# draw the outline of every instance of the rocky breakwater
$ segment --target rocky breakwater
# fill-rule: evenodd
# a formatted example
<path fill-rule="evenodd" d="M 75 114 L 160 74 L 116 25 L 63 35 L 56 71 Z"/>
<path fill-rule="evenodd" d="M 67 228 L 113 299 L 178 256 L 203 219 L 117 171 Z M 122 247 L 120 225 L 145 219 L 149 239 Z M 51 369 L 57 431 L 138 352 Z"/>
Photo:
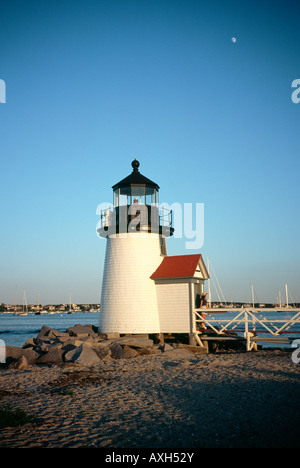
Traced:
<path fill-rule="evenodd" d="M 65 363 L 74 363 L 85 366 L 91 366 L 96 364 L 103 359 L 123 359 L 134 358 L 140 355 L 161 353 L 165 348 L 154 344 L 153 340 L 149 339 L 147 335 L 129 335 L 113 338 L 109 335 L 104 335 L 97 333 L 96 327 L 89 325 L 79 325 L 69 328 L 64 332 L 53 329 L 44 324 L 36 338 L 30 338 L 22 347 L 6 346 L 6 367 L 18 369 L 24 369 L 31 365 L 57 365 Z"/>

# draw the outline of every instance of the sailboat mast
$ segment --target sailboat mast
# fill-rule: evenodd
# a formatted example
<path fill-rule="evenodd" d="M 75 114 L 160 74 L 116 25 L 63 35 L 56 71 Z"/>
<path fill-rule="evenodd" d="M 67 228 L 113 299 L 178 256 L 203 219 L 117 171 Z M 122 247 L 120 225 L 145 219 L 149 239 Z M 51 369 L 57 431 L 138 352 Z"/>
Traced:
<path fill-rule="evenodd" d="M 286 298 L 286 307 L 288 307 L 288 288 L 287 284 L 285 284 Z"/>
<path fill-rule="evenodd" d="M 282 305 L 281 292 L 281 291 L 279 291 L 279 306 L 281 309 Z"/>
<path fill-rule="evenodd" d="M 16 284 L 15 294 L 14 309 L 14 313 L 16 313 L 17 305 L 17 286 Z"/>
<path fill-rule="evenodd" d="M 210 309 L 211 307 L 211 298 L 210 281 L 209 264 L 209 258 L 207 255 L 207 268 L 209 276 L 208 281 L 208 302 Z"/>

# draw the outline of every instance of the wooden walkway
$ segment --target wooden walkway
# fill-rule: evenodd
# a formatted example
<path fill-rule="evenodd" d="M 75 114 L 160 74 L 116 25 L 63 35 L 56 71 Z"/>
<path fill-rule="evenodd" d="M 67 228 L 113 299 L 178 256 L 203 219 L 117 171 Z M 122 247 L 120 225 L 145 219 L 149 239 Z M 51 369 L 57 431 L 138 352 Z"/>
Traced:
<path fill-rule="evenodd" d="M 199 346 L 204 346 L 203 341 L 223 342 L 232 341 L 244 343 L 247 351 L 257 348 L 257 343 L 291 344 L 300 332 L 300 308 L 276 308 L 272 309 L 244 308 L 222 308 L 216 309 L 205 308 L 201 309 L 194 309 L 194 315 L 193 332 L 196 340 Z M 269 319 L 264 316 L 265 312 L 286 312 L 291 315 L 287 318 Z M 225 318 L 228 312 L 235 313 L 234 317 Z M 298 331 L 290 330 L 293 325 L 298 325 Z M 222 318 L 214 316 L 222 313 Z M 257 331 L 257 325 L 261 327 Z M 202 329 L 203 325 L 206 329 Z"/>

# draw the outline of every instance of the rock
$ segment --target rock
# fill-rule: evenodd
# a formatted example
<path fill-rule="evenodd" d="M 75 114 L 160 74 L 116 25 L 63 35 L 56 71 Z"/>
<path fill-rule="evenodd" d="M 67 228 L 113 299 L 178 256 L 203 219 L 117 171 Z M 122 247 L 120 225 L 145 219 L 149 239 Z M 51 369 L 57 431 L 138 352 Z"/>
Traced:
<path fill-rule="evenodd" d="M 62 349 L 63 353 L 67 354 L 66 353 L 73 350 L 77 348 L 74 344 L 74 343 L 69 342 L 71 343 L 63 343 Z"/>
<path fill-rule="evenodd" d="M 90 336 L 91 335 L 87 336 L 82 336 L 78 339 L 77 337 L 75 340 L 75 344 L 78 346 L 83 343 L 91 347 L 93 347 L 97 344 L 97 340 L 94 336 Z"/>
<path fill-rule="evenodd" d="M 92 348 L 95 353 L 96 353 L 99 358 L 99 359 L 110 358 L 111 356 L 111 351 L 108 346 L 104 346 L 100 345 L 102 346 L 97 346 Z"/>
<path fill-rule="evenodd" d="M 97 336 L 97 335 L 90 326 L 86 325 L 84 326 L 80 324 L 75 325 L 77 326 L 69 327 L 67 330 L 70 336 L 82 337 L 89 336 Z"/>
<path fill-rule="evenodd" d="M 114 359 L 120 359 L 124 358 L 124 351 L 120 344 L 118 343 L 112 343 L 109 347 L 109 348 L 111 352 L 111 357 Z"/>
<path fill-rule="evenodd" d="M 27 340 L 24 344 L 22 348 L 23 348 L 23 349 L 32 347 L 36 346 L 36 339 L 33 337 L 31 337 L 31 338 Z"/>
<path fill-rule="evenodd" d="M 14 362 L 16 361 L 23 356 L 23 349 L 18 347 L 12 346 L 6 346 L 6 364 L 9 365 Z"/>
<path fill-rule="evenodd" d="M 149 339 L 147 336 L 139 335 L 134 335 L 130 336 L 124 336 L 120 338 L 114 339 L 114 343 L 115 341 L 121 345 L 127 345 L 134 348 L 139 347 L 153 347 L 153 340 Z"/>
<path fill-rule="evenodd" d="M 124 353 L 124 357 L 127 359 L 134 358 L 140 354 L 135 350 L 127 345 L 125 345 L 123 349 Z"/>
<path fill-rule="evenodd" d="M 30 348 L 25 348 L 27 349 L 23 349 L 23 355 L 27 360 L 29 365 L 31 365 L 35 364 L 36 360 L 40 357 L 40 354 L 35 351 L 34 349 Z"/>
<path fill-rule="evenodd" d="M 157 349 L 153 348 L 143 347 L 137 347 L 135 348 L 139 355 L 145 355 L 158 354 L 158 353 Z"/>
<path fill-rule="evenodd" d="M 193 353 L 208 353 L 208 349 L 207 347 L 203 347 L 190 345 L 179 343 L 178 348 L 183 348 L 188 350 Z"/>
<path fill-rule="evenodd" d="M 112 339 L 114 340 L 119 338 L 120 336 L 120 334 L 118 333 L 102 333 L 98 334 L 100 337 L 108 339 Z"/>
<path fill-rule="evenodd" d="M 24 356 L 29 364 L 34 364 L 36 360 L 36 359 L 41 355 L 34 350 L 35 349 L 29 348 L 25 348 L 25 349 L 17 347 L 11 346 L 6 346 L 6 363 L 8 366 L 13 363 L 14 363 Z"/>
<path fill-rule="evenodd" d="M 51 334 L 47 335 L 49 336 L 53 336 L 54 338 L 58 338 L 60 340 L 64 338 L 67 339 L 69 336 L 70 335 L 66 332 L 58 331 L 60 330 L 51 329 Z"/>
<path fill-rule="evenodd" d="M 24 344 L 23 348 L 13 347 L 7 347 L 7 361 L 8 365 L 17 361 L 24 356 L 29 364 L 57 364 L 63 362 L 75 363 L 89 366 L 97 363 L 102 359 L 112 358 L 115 359 L 134 358 L 141 354 L 157 354 L 159 351 L 147 334 L 140 334 L 126 335 L 121 337 L 116 333 L 111 335 L 109 340 L 107 334 L 99 334 L 97 328 L 91 325 L 84 325 L 78 324 L 62 332 L 51 328 L 46 325 L 42 327 L 36 338 L 31 338 Z M 196 351 L 200 352 L 199 347 Z"/>
<path fill-rule="evenodd" d="M 80 346 L 70 351 L 65 354 L 65 361 L 68 361 L 75 362 L 78 364 L 90 366 L 95 364 L 99 362 L 99 358 L 94 350 L 85 344 L 81 344 Z"/>
<path fill-rule="evenodd" d="M 41 329 L 36 339 L 36 343 L 38 343 L 41 341 L 53 340 L 53 339 L 66 337 L 67 338 L 69 336 L 68 333 L 57 330 L 44 325 Z"/>
<path fill-rule="evenodd" d="M 22 355 L 17 361 L 13 362 L 8 366 L 10 370 L 11 369 L 16 369 L 21 370 L 25 369 L 29 367 L 29 364 L 25 356 Z"/>
<path fill-rule="evenodd" d="M 51 348 L 50 348 L 48 352 L 42 356 L 37 359 L 36 362 L 38 364 L 57 364 L 63 362 L 62 356 L 63 354 L 62 349 L 56 346 Z"/>
<path fill-rule="evenodd" d="M 43 325 L 38 335 L 37 336 L 36 340 L 38 340 L 42 338 L 43 337 L 48 336 L 48 335 L 51 330 L 51 328 L 45 325 Z"/>

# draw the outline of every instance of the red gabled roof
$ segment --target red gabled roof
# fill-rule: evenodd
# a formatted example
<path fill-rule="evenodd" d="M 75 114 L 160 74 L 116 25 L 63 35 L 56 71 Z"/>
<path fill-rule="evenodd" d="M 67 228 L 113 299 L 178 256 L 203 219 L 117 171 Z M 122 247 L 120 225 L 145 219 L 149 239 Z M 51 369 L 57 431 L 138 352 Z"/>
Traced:
<path fill-rule="evenodd" d="M 192 255 L 170 256 L 164 257 L 160 265 L 156 270 L 150 277 L 152 279 L 163 278 L 186 277 L 193 277 L 196 270 L 196 268 L 201 257 L 201 254 Z"/>

